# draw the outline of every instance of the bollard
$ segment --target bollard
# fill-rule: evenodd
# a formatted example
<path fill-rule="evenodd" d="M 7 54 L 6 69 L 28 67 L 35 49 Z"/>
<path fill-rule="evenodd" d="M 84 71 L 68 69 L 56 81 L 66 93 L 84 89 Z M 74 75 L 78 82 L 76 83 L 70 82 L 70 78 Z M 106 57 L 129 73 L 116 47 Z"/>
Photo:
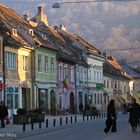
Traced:
<path fill-rule="evenodd" d="M 46 129 L 48 126 L 48 119 L 46 119 Z"/>
<path fill-rule="evenodd" d="M 34 128 L 34 124 L 35 123 L 31 122 L 31 130 L 35 129 Z"/>
<path fill-rule="evenodd" d="M 104 119 L 106 115 L 104 111 Z"/>
<path fill-rule="evenodd" d="M 75 116 L 75 124 L 77 121 L 77 116 Z"/>
<path fill-rule="evenodd" d="M 70 118 L 72 124 L 72 115 Z"/>
<path fill-rule="evenodd" d="M 26 128 L 26 124 L 24 123 L 23 123 L 23 130 L 24 132 Z"/>
<path fill-rule="evenodd" d="M 39 123 L 39 127 L 41 130 L 41 120 Z"/>
<path fill-rule="evenodd" d="M 85 116 L 83 114 L 83 121 L 85 121 Z"/>
<path fill-rule="evenodd" d="M 62 117 L 60 117 L 60 125 L 62 125 Z"/>
<path fill-rule="evenodd" d="M 91 116 L 91 121 L 92 119 L 92 114 Z"/>
<path fill-rule="evenodd" d="M 56 119 L 53 119 L 53 125 L 55 128 L 56 123 Z"/>
<path fill-rule="evenodd" d="M 68 124 L 68 117 L 66 117 L 66 124 Z"/>
<path fill-rule="evenodd" d="M 98 120 L 98 115 L 96 117 Z"/>
<path fill-rule="evenodd" d="M 95 120 L 95 115 L 93 116 L 94 118 Z"/>
<path fill-rule="evenodd" d="M 87 122 L 89 118 L 89 117 L 87 114 Z"/>
<path fill-rule="evenodd" d="M 102 113 L 102 119 L 103 117 L 103 111 Z"/>

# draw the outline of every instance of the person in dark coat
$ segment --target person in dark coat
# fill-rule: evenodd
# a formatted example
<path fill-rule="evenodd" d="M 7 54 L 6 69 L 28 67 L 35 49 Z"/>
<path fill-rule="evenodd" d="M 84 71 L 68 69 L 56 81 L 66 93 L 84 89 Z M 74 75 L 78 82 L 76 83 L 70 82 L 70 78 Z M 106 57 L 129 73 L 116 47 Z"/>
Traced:
<path fill-rule="evenodd" d="M 139 122 L 139 115 L 140 109 L 140 105 L 136 103 L 136 99 L 134 98 L 131 99 L 131 104 L 129 105 L 127 110 L 129 113 L 129 122 L 131 126 L 133 134 L 134 133 L 138 132 L 137 131 L 137 127 Z"/>
<path fill-rule="evenodd" d="M 111 132 L 116 132 L 117 131 L 116 128 L 116 118 L 117 120 L 115 105 L 113 98 L 108 105 L 107 108 L 107 115 L 106 124 L 106 128 L 104 130 L 105 133 L 108 133 L 110 130 L 111 128 Z"/>
<path fill-rule="evenodd" d="M 8 115 L 8 111 L 7 107 L 6 107 L 4 102 L 2 100 L 0 103 L 0 116 L 1 124 L 1 128 L 4 128 L 5 126 L 4 120 L 5 120 Z"/>

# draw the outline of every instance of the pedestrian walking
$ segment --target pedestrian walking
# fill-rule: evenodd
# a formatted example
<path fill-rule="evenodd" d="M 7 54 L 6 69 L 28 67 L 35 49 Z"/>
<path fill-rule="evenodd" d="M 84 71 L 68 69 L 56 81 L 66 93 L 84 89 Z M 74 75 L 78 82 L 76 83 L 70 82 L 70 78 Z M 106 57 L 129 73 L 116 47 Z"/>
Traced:
<path fill-rule="evenodd" d="M 129 122 L 131 126 L 133 134 L 134 133 L 138 132 L 137 131 L 137 127 L 139 122 L 139 117 L 140 107 L 138 103 L 136 103 L 136 99 L 134 98 L 131 99 L 131 104 L 129 105 L 127 110 L 129 113 Z"/>
<path fill-rule="evenodd" d="M 0 116 L 1 124 L 1 128 L 4 128 L 5 126 L 5 121 L 4 123 L 5 120 L 8 116 L 8 111 L 7 107 L 6 107 L 4 102 L 2 100 L 0 103 Z"/>
<path fill-rule="evenodd" d="M 112 98 L 112 101 L 111 99 L 107 107 L 107 114 L 106 125 L 106 129 L 105 127 L 104 131 L 106 134 L 110 131 L 111 128 L 111 132 L 116 132 L 117 131 L 116 126 L 116 119 L 117 119 L 115 106 L 115 102 Z"/>

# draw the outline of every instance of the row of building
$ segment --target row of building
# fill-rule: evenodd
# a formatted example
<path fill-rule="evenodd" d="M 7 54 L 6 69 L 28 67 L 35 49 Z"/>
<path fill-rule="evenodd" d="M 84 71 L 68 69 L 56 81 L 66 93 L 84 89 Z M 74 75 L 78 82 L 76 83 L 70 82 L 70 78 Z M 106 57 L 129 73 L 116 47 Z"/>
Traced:
<path fill-rule="evenodd" d="M 116 105 L 118 109 L 127 101 L 134 92 L 134 85 L 135 81 L 121 66 L 112 56 L 107 57 L 105 53 L 103 53 L 88 42 L 76 34 L 68 32 L 63 25 L 53 27 L 48 25 L 47 15 L 43 11 L 43 7 L 38 7 L 38 12 L 36 16 L 29 20 L 27 13 L 22 17 L 18 15 L 15 11 L 4 5 L 0 4 L 0 100 L 4 100 L 8 106 L 9 114 L 12 115 L 19 108 L 25 108 L 26 110 L 37 109 L 39 108 L 47 114 L 61 114 L 65 112 L 75 113 L 79 112 L 79 106 L 81 103 L 85 106 L 87 103 L 91 106 L 95 106 L 100 110 L 104 110 L 106 107 L 110 99 L 114 99 L 116 101 Z M 138 74 L 138 80 L 140 76 L 139 72 L 135 72 Z"/>

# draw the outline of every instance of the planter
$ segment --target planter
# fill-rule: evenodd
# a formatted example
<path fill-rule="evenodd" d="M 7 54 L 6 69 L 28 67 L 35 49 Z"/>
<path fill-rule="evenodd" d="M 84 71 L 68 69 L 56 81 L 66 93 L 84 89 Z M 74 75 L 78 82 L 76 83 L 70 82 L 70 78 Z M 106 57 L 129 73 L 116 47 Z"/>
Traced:
<path fill-rule="evenodd" d="M 32 114 L 30 120 L 31 118 L 31 122 L 44 122 L 45 120 L 44 114 Z"/>
<path fill-rule="evenodd" d="M 25 123 L 26 124 L 30 122 L 30 117 L 27 115 L 15 115 L 14 113 L 13 118 L 13 124 L 21 124 Z"/>

